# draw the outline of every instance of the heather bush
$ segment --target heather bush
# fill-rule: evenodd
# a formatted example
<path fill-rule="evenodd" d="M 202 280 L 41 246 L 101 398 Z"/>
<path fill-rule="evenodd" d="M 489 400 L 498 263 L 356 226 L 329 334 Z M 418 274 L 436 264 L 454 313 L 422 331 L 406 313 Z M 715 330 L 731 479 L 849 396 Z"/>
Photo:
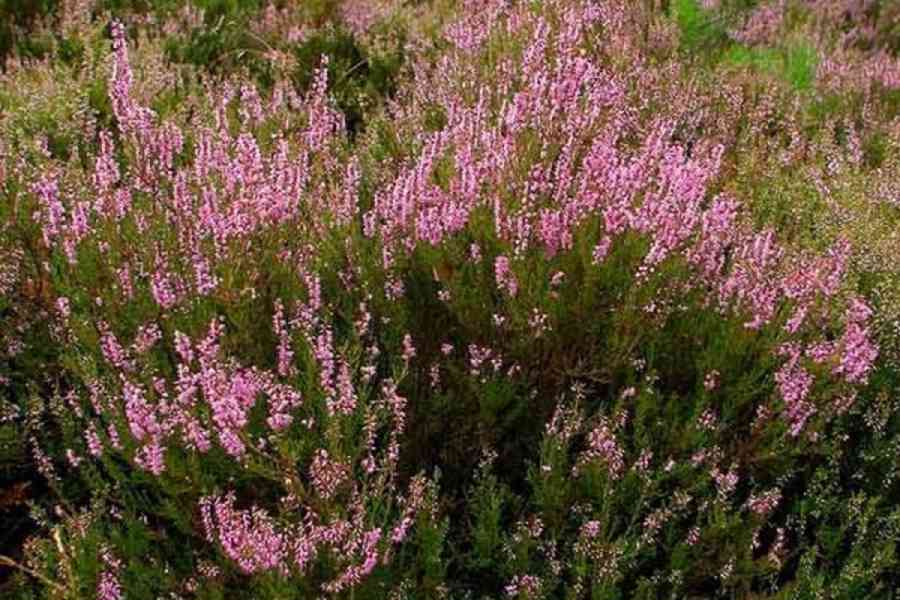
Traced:
<path fill-rule="evenodd" d="M 54 41 L 40 59 L 18 48 L 0 86 L 0 225 L 0 515 L 6 536 L 0 549 L 0 590 L 14 598 L 754 598 L 891 597 L 898 585 L 898 361 L 897 192 L 896 61 L 887 42 L 848 44 L 848 31 L 865 36 L 882 13 L 858 3 L 683 1 L 635 6 L 623 0 L 556 0 L 541 2 L 323 2 L 304 4 L 247 2 L 143 3 L 65 3 L 38 32 Z"/>

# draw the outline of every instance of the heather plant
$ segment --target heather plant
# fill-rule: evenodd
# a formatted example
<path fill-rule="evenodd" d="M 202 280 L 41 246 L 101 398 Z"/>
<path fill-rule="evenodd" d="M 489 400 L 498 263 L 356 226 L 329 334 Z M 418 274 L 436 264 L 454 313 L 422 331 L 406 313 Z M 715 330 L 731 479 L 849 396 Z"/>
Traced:
<path fill-rule="evenodd" d="M 896 126 L 889 114 L 892 60 L 882 48 L 847 47 L 848 65 L 838 69 L 825 58 L 843 34 L 830 8 L 807 2 L 673 2 L 664 10 L 617 1 L 557 0 L 542 3 L 493 1 L 418 5 L 323 2 L 305 8 L 218 1 L 148 19 L 146 7 L 99 6 L 103 19 L 63 21 L 84 49 L 77 60 L 11 61 L 4 88 L 0 269 L 2 477 L 4 522 L 15 523 L 16 545 L 0 553 L 10 595 L 22 598 L 415 598 L 888 597 L 897 587 L 897 274 L 887 259 L 896 248 Z"/>

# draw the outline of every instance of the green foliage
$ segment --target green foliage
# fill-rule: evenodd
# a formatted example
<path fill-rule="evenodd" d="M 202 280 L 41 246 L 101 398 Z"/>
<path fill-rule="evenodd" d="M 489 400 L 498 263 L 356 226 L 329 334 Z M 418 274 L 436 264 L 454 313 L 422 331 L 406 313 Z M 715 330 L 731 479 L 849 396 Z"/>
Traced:
<path fill-rule="evenodd" d="M 766 47 L 754 48 L 738 45 L 732 46 L 725 55 L 726 61 L 737 65 L 746 66 L 779 77 L 791 85 L 797 91 L 808 91 L 813 85 L 818 59 L 813 48 L 805 44 L 795 44 L 783 49 Z"/>
<path fill-rule="evenodd" d="M 217 74 L 227 74 L 246 67 L 261 83 L 271 82 L 268 61 L 260 56 L 263 46 L 246 32 L 246 24 L 242 15 L 228 13 L 227 19 L 224 12 L 221 17 L 191 31 L 187 40 L 171 39 L 166 46 L 169 59 L 175 62 L 189 63 Z"/>
<path fill-rule="evenodd" d="M 311 85 L 315 72 L 319 67 L 323 56 L 328 57 L 329 89 L 339 108 L 345 115 L 348 130 L 354 135 L 362 130 L 367 113 L 381 101 L 392 96 L 396 89 L 396 80 L 403 64 L 402 37 L 396 37 L 389 48 L 377 52 L 361 45 L 351 33 L 339 27 L 334 27 L 311 35 L 291 51 L 297 63 L 290 76 L 299 89 L 306 90 Z M 394 36 L 401 35 L 395 31 Z"/>
<path fill-rule="evenodd" d="M 4 60 L 14 49 L 26 56 L 37 58 L 43 57 L 47 51 L 47 40 L 30 35 L 38 21 L 53 13 L 57 6 L 59 0 L 0 0 L 0 60 Z"/>
<path fill-rule="evenodd" d="M 726 43 L 727 37 L 724 29 L 713 13 L 705 9 L 700 5 L 699 0 L 673 0 L 670 6 L 671 13 L 679 29 L 680 35 L 679 40 L 682 48 L 687 51 L 696 54 L 708 52 Z"/>
<path fill-rule="evenodd" d="M 261 5 L 260 0 L 194 0 L 195 5 L 204 11 L 204 17 L 207 24 L 212 24 L 224 20 L 234 19 L 244 15 L 251 14 L 259 9 Z"/>
<path fill-rule="evenodd" d="M 787 80 L 792 84 L 795 89 L 802 91 L 810 89 L 814 80 L 818 59 L 814 49 L 810 46 L 803 44 L 788 47 L 784 60 L 784 73 Z"/>

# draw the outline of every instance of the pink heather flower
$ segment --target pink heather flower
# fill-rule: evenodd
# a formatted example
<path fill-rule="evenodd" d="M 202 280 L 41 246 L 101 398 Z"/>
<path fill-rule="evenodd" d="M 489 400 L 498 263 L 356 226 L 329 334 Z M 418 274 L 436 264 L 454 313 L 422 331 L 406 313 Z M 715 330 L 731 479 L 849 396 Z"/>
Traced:
<path fill-rule="evenodd" d="M 720 374 L 718 370 L 712 370 L 705 375 L 704 382 L 704 388 L 708 391 L 713 391 L 718 385 L 719 378 Z"/>
<path fill-rule="evenodd" d="M 645 517 L 642 524 L 643 528 L 640 543 L 645 545 L 654 543 L 659 531 L 666 522 L 671 518 L 673 513 L 671 509 L 667 508 L 662 508 L 653 511 Z"/>
<path fill-rule="evenodd" d="M 801 305 L 796 310 L 793 316 L 785 324 L 784 328 L 788 333 L 795 334 L 807 317 L 809 307 L 806 305 Z"/>
<path fill-rule="evenodd" d="M 282 532 L 277 531 L 274 520 L 262 509 L 256 508 L 246 511 L 234 508 L 235 496 L 231 493 L 223 497 L 206 497 L 201 499 L 200 506 L 202 519 L 208 540 L 213 543 L 218 543 L 226 555 L 246 574 L 252 574 L 275 570 L 285 572 L 289 554 L 289 543 Z"/>
<path fill-rule="evenodd" d="M 130 372 L 134 370 L 134 364 L 116 337 L 111 331 L 106 323 L 101 321 L 98 325 L 101 333 L 100 346 L 105 359 L 113 366 L 121 371 Z"/>
<path fill-rule="evenodd" d="M 729 580 L 733 574 L 735 565 L 735 561 L 734 557 L 731 557 L 722 568 L 718 575 L 720 581 L 725 582 Z"/>
<path fill-rule="evenodd" d="M 435 390 L 439 388 L 441 382 L 440 367 L 440 363 L 434 362 L 429 368 L 429 380 L 431 389 Z"/>
<path fill-rule="evenodd" d="M 545 428 L 546 434 L 559 440 L 560 444 L 565 445 L 582 429 L 583 417 L 579 410 L 563 404 L 558 404 L 551 419 L 547 424 Z M 575 393 L 576 400 L 580 401 L 583 397 L 577 387 Z"/>
<path fill-rule="evenodd" d="M 385 282 L 385 295 L 390 300 L 397 300 L 403 297 L 405 290 L 403 282 L 398 279 L 393 279 Z"/>
<path fill-rule="evenodd" d="M 147 437 L 161 433 L 162 429 L 156 419 L 155 410 L 145 399 L 143 389 L 137 385 L 123 379 L 123 391 L 126 415 L 131 433 L 137 441 L 142 441 Z"/>
<path fill-rule="evenodd" d="M 600 533 L 601 525 L 599 521 L 594 520 L 586 522 L 582 527 L 581 530 L 581 536 L 587 539 L 593 539 L 597 537 Z"/>
<path fill-rule="evenodd" d="M 0 405 L 0 424 L 14 421 L 21 416 L 22 411 L 20 407 L 12 403 L 2 402 Z M 0 386 L 8 385 L 9 381 L 7 378 L 0 376 Z"/>
<path fill-rule="evenodd" d="M 700 528 L 695 526 L 690 529 L 686 537 L 685 541 L 688 546 L 694 546 L 699 542 L 700 538 Z"/>
<path fill-rule="evenodd" d="M 731 37 L 744 44 L 752 45 L 768 42 L 779 30 L 783 21 L 786 10 L 785 1 L 781 0 L 768 4 L 764 4 L 756 8 L 745 22 L 742 28 L 731 33 Z"/>
<path fill-rule="evenodd" d="M 136 118 L 135 107 L 130 97 L 132 81 L 132 74 L 128 60 L 126 36 L 124 27 L 120 21 L 114 21 L 111 26 L 114 52 L 113 67 L 109 82 L 111 102 L 114 113 L 124 129 L 129 130 L 136 126 L 134 122 Z"/>
<path fill-rule="evenodd" d="M 273 317 L 273 330 L 278 339 L 277 355 L 278 363 L 278 374 L 282 377 L 289 377 L 295 374 L 296 370 L 293 366 L 293 361 L 294 353 L 292 349 L 289 329 L 289 325 L 284 315 L 284 307 L 282 302 L 279 298 L 275 303 L 275 311 Z"/>
<path fill-rule="evenodd" d="M 777 488 L 773 488 L 757 496 L 752 494 L 745 505 L 754 513 L 762 517 L 766 516 L 778 507 L 781 499 L 781 491 Z"/>
<path fill-rule="evenodd" d="M 282 431 L 291 425 L 293 421 L 293 417 L 290 413 L 302 403 L 302 398 L 299 392 L 287 386 L 275 384 L 267 388 L 267 393 L 269 396 L 269 415 L 266 422 L 273 431 Z"/>
<path fill-rule="evenodd" d="M 402 516 L 398 525 L 396 525 L 391 533 L 390 539 L 393 544 L 400 544 L 407 536 L 408 532 L 414 521 L 413 518 L 422 506 L 424 502 L 427 489 L 427 481 L 423 476 L 418 476 L 413 478 L 410 483 L 407 497 L 401 501 L 404 508 Z"/>
<path fill-rule="evenodd" d="M 34 462 L 37 467 L 38 471 L 42 476 L 51 481 L 59 481 L 52 459 L 41 449 L 35 438 L 31 438 L 32 453 L 34 458 Z"/>
<path fill-rule="evenodd" d="M 459 50 L 469 53 L 477 51 L 486 41 L 495 27 L 495 23 L 499 15 L 498 3 L 494 2 L 479 3 L 479 9 L 471 11 L 465 11 L 462 18 L 449 24 L 444 28 L 443 35 L 445 39 L 451 43 Z"/>
<path fill-rule="evenodd" d="M 206 579 L 215 579 L 221 572 L 218 566 L 211 562 L 205 560 L 200 562 L 197 568 L 197 571 L 200 576 Z"/>
<path fill-rule="evenodd" d="M 643 449 L 638 459 L 634 465 L 634 469 L 639 473 L 643 474 L 647 472 L 650 466 L 653 456 L 653 452 L 649 449 Z"/>
<path fill-rule="evenodd" d="M 557 288 L 561 286 L 565 278 L 565 273 L 562 271 L 556 271 L 552 277 L 550 284 L 552 288 Z"/>
<path fill-rule="evenodd" d="M 174 338 L 175 336 L 175 349 L 182 362 L 186 365 L 188 365 L 194 361 L 194 353 L 190 339 L 180 331 L 175 331 Z"/>
<path fill-rule="evenodd" d="M 738 203 L 724 196 L 717 196 L 707 210 L 703 212 L 700 222 L 699 238 L 692 248 L 688 250 L 687 257 L 689 261 L 697 267 L 704 278 L 711 281 L 718 279 L 725 266 L 726 250 L 736 237 L 736 230 L 734 226 L 737 215 Z"/>
<path fill-rule="evenodd" d="M 341 20 L 356 36 L 362 36 L 366 34 L 379 19 L 383 18 L 388 9 L 388 5 L 378 0 L 347 0 L 340 5 Z"/>
<path fill-rule="evenodd" d="M 331 594 L 337 594 L 343 590 L 354 587 L 370 574 L 378 562 L 379 556 L 378 544 L 382 537 L 382 531 L 379 527 L 364 533 L 355 554 L 361 558 L 361 562 L 350 566 L 336 579 L 324 585 L 322 590 Z"/>
<path fill-rule="evenodd" d="M 115 160 L 113 139 L 109 132 L 103 131 L 99 134 L 100 144 L 100 151 L 96 159 L 93 180 L 94 185 L 101 194 L 110 192 L 115 184 L 119 181 L 120 174 L 117 161 Z"/>
<path fill-rule="evenodd" d="M 130 271 L 127 265 L 126 265 L 116 270 L 117 278 L 120 290 L 126 299 L 131 299 L 134 295 L 134 289 Z"/>
<path fill-rule="evenodd" d="M 312 344 L 313 348 L 313 355 L 319 367 L 319 381 L 321 386 L 327 397 L 333 397 L 337 394 L 333 383 L 335 371 L 335 356 L 332 345 L 332 333 L 330 329 L 325 327 L 319 335 L 315 337 Z"/>
<path fill-rule="evenodd" d="M 357 402 L 357 398 L 348 363 L 342 359 L 338 373 L 337 380 L 337 396 L 328 400 L 328 409 L 329 415 L 341 414 L 346 415 L 350 414 L 354 411 Z"/>
<path fill-rule="evenodd" d="M 866 324 L 873 311 L 863 302 L 857 298 L 853 298 L 845 316 L 847 324 L 844 334 L 839 344 L 842 348 L 840 364 L 835 367 L 833 372 L 838 375 L 842 375 L 850 383 L 856 383 L 865 384 L 868 376 L 878 356 L 878 348 L 871 340 Z"/>
<path fill-rule="evenodd" d="M 83 459 L 75 453 L 71 448 L 66 450 L 66 457 L 69 463 L 73 468 L 77 468 L 80 464 Z"/>
<path fill-rule="evenodd" d="M 94 457 L 100 457 L 103 451 L 103 447 L 98 434 L 96 426 L 92 421 L 86 429 L 84 434 L 86 443 L 90 454 Z"/>
<path fill-rule="evenodd" d="M 535 338 L 540 338 L 551 329 L 548 323 L 548 315 L 542 312 L 537 308 L 533 308 L 530 316 L 528 322 L 529 327 Z"/>
<path fill-rule="evenodd" d="M 612 239 L 608 236 L 604 236 L 595 246 L 592 252 L 592 264 L 600 266 L 607 256 L 612 245 Z"/>
<path fill-rule="evenodd" d="M 776 538 L 767 555 L 767 559 L 777 568 L 780 569 L 784 561 L 786 541 L 786 533 L 785 528 L 779 527 L 776 531 Z"/>
<path fill-rule="evenodd" d="M 779 285 L 771 278 L 771 271 L 779 264 L 785 252 L 775 241 L 774 230 L 768 229 L 741 242 L 737 251 L 736 263 L 728 277 L 719 286 L 720 303 L 725 304 L 732 299 L 750 312 L 752 319 L 744 325 L 749 329 L 759 329 L 771 320 L 775 312 L 779 295 Z"/>
<path fill-rule="evenodd" d="M 468 348 L 469 358 L 470 373 L 473 377 L 477 377 L 480 373 L 481 366 L 491 359 L 493 353 L 491 349 L 487 347 L 481 347 L 475 344 L 470 344 Z"/>
<path fill-rule="evenodd" d="M 14 357 L 18 355 L 23 352 L 25 348 L 25 344 L 22 339 L 14 338 L 8 341 L 9 342 L 6 348 L 6 355 L 9 357 Z"/>
<path fill-rule="evenodd" d="M 710 473 L 717 487 L 717 497 L 720 502 L 725 502 L 735 490 L 739 480 L 735 467 L 727 472 L 720 471 L 717 467 L 713 467 Z"/>
<path fill-rule="evenodd" d="M 97 600 L 122 600 L 122 588 L 115 573 L 108 570 L 103 570 L 100 575 L 97 588 Z"/>
<path fill-rule="evenodd" d="M 161 475 L 165 470 L 164 449 L 157 439 L 153 439 L 148 443 L 143 446 L 136 452 L 134 460 L 137 465 L 157 476 Z"/>
<path fill-rule="evenodd" d="M 613 424 L 604 417 L 600 422 L 587 436 L 587 442 L 588 446 L 579 459 L 576 471 L 588 464 L 596 463 L 603 464 L 611 480 L 617 480 L 624 470 L 624 451 L 618 443 L 616 436 L 613 430 Z"/>
<path fill-rule="evenodd" d="M 64 319 L 68 319 L 71 313 L 69 300 L 65 297 L 59 297 L 56 301 L 56 308 L 60 315 Z"/>
<path fill-rule="evenodd" d="M 175 285 L 172 276 L 166 269 L 165 265 L 161 264 L 157 271 L 154 272 L 151 278 L 151 291 L 154 299 L 162 309 L 167 310 L 175 306 L 178 300 Z"/>
<path fill-rule="evenodd" d="M 331 459 L 326 449 L 319 449 L 316 454 L 312 462 L 310 469 L 310 478 L 317 493 L 322 499 L 329 500 L 336 494 L 337 490 L 344 482 L 348 480 L 350 473 L 349 467 L 345 464 Z"/>
<path fill-rule="evenodd" d="M 132 347 L 135 354 L 140 355 L 146 353 L 162 339 L 162 333 L 158 323 L 149 323 L 139 327 L 139 329 Z"/>
<path fill-rule="evenodd" d="M 203 394 L 211 409 L 213 422 L 222 448 L 230 455 L 237 458 L 245 453 L 246 447 L 241 434 L 249 419 L 250 410 L 254 407 L 260 394 L 265 388 L 266 381 L 264 375 L 254 369 L 227 370 L 219 365 L 212 365 L 201 370 L 200 383 Z"/>
<path fill-rule="evenodd" d="M 402 358 L 404 362 L 408 364 L 411 359 L 416 356 L 416 350 L 413 344 L 411 335 L 407 333 L 404 335 L 403 342 L 403 351 Z"/>
<path fill-rule="evenodd" d="M 508 598 L 513 598 L 534 599 L 539 598 L 542 585 L 541 578 L 531 575 L 516 575 L 504 589 Z"/>
<path fill-rule="evenodd" d="M 132 203 L 132 195 L 130 190 L 126 188 L 118 188 L 113 194 L 114 201 L 113 209 L 116 219 L 121 221 L 128 213 Z"/>
<path fill-rule="evenodd" d="M 854 391 L 840 395 L 833 405 L 833 409 L 836 415 L 841 416 L 851 409 L 857 398 L 857 390 L 852 390 Z"/>
<path fill-rule="evenodd" d="M 372 316 L 367 306 L 366 302 L 361 302 L 359 306 L 360 315 L 354 324 L 357 336 L 361 338 L 365 337 L 370 330 L 372 318 Z"/>
<path fill-rule="evenodd" d="M 109 423 L 106 431 L 112 447 L 116 450 L 121 451 L 122 449 L 122 445 L 120 440 L 118 431 L 114 423 Z"/>
<path fill-rule="evenodd" d="M 795 344 L 786 344 L 780 349 L 780 353 L 788 355 L 789 359 L 775 375 L 775 379 L 785 405 L 785 417 L 788 423 L 790 435 L 796 437 L 803 429 L 807 420 L 816 412 L 816 407 L 807 399 L 813 383 L 813 376 L 799 364 L 800 356 L 799 350 Z"/>
<path fill-rule="evenodd" d="M 700 416 L 698 420 L 698 426 L 701 430 L 708 431 L 714 431 L 718 421 L 715 411 L 711 409 L 706 409 Z"/>
<path fill-rule="evenodd" d="M 52 243 L 62 232 L 64 224 L 65 209 L 59 197 L 58 183 L 53 176 L 47 175 L 33 185 L 33 191 L 38 197 L 40 209 L 36 216 L 38 221 L 42 223 L 42 232 L 44 244 L 52 248 Z"/>
<path fill-rule="evenodd" d="M 494 268 L 495 276 L 498 287 L 503 290 L 512 297 L 516 296 L 518 289 L 518 284 L 515 275 L 511 272 L 508 258 L 501 255 L 496 258 Z"/>
<path fill-rule="evenodd" d="M 0 296 L 5 296 L 11 294 L 19 278 L 24 257 L 24 250 L 20 248 L 14 248 L 12 249 L 0 251 Z"/>
<path fill-rule="evenodd" d="M 212 272 L 209 261 L 201 253 L 197 252 L 192 255 L 192 264 L 194 275 L 194 285 L 197 292 L 200 296 L 204 296 L 208 295 L 214 291 L 218 285 L 219 280 Z"/>
<path fill-rule="evenodd" d="M 342 113 L 332 106 L 328 92 L 328 55 L 322 55 L 321 63 L 315 74 L 311 91 L 307 101 L 307 107 L 310 113 L 309 120 L 311 125 L 306 133 L 306 143 L 312 153 L 322 149 L 328 141 L 338 134 L 344 131 L 345 124 Z"/>
<path fill-rule="evenodd" d="M 122 600 L 123 597 L 121 585 L 119 581 L 118 574 L 121 568 L 121 562 L 107 549 L 101 550 L 101 559 L 105 566 L 98 579 L 97 588 L 97 600 Z"/>

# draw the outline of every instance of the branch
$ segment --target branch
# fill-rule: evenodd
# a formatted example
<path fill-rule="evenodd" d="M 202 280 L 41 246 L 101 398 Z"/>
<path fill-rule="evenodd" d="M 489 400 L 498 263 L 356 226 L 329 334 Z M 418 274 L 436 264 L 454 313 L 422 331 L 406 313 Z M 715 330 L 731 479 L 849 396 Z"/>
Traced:
<path fill-rule="evenodd" d="M 52 580 L 38 572 L 31 569 L 19 563 L 5 555 L 0 555 L 0 565 L 5 565 L 19 570 L 37 579 L 59 592 L 64 593 L 66 592 L 66 588 L 60 584 Z"/>

